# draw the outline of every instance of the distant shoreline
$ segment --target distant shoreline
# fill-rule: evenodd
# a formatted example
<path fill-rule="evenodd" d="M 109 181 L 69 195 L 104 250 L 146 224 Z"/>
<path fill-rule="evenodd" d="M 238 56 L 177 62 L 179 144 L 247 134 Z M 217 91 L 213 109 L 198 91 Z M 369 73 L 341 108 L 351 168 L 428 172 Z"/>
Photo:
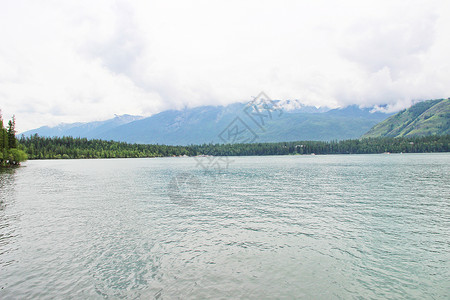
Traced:
<path fill-rule="evenodd" d="M 398 153 L 394 152 L 395 153 L 339 153 L 317 154 L 273 154 L 251 155 L 227 155 L 225 156 L 240 157 L 256 157 L 279 156 L 304 156 L 302 157 L 316 156 L 347 155 L 349 156 L 354 155 L 398 155 L 421 154 L 450 154 L 450 150 L 445 152 L 414 152 L 406 153 L 402 152 Z M 225 155 L 218 155 L 202 156 L 164 156 L 142 157 L 127 157 L 105 158 L 58 158 L 32 159 L 28 159 L 28 161 L 47 160 L 52 160 L 50 161 L 59 160 L 97 160 L 95 159 L 105 160 L 112 159 L 110 160 L 125 159 L 146 159 L 150 158 L 154 159 L 163 158 L 187 158 L 210 157 L 221 157 Z M 18 167 L 17 165 L 12 167 Z"/>
<path fill-rule="evenodd" d="M 29 160 L 50 159 L 74 159 L 139 158 L 172 157 L 244 156 L 302 155 L 354 154 L 427 153 L 437 153 L 450 152 L 450 135 L 444 136 L 434 136 L 403 138 L 372 138 L 325 142 L 321 141 L 304 141 L 269 143 L 237 144 L 211 144 L 180 146 L 133 144 L 121 142 L 97 140 L 89 140 L 82 138 L 65 137 L 61 138 L 48 138 L 35 136 L 28 138 L 19 139 L 19 145 L 27 154 Z"/>

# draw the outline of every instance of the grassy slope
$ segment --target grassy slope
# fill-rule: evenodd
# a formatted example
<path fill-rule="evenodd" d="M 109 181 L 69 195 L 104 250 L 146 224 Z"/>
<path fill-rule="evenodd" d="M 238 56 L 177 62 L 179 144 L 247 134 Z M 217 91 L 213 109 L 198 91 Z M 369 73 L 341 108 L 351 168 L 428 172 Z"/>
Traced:
<path fill-rule="evenodd" d="M 440 135 L 450 134 L 450 99 L 440 99 L 438 100 L 431 100 L 418 103 L 408 109 L 404 110 L 380 123 L 376 125 L 370 130 L 362 136 L 363 138 L 370 137 L 390 137 Z"/>

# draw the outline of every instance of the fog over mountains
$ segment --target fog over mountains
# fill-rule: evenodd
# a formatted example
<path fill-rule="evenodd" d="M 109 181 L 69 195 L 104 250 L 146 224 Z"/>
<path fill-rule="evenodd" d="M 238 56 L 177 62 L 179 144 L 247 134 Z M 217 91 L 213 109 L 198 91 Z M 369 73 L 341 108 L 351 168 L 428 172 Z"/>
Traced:
<path fill-rule="evenodd" d="M 143 143 L 181 145 L 209 143 L 244 142 L 271 142 L 305 140 L 339 140 L 360 137 L 376 124 L 386 119 L 391 115 L 380 112 L 373 112 L 373 109 L 350 106 L 340 109 L 331 109 L 324 107 L 305 106 L 298 101 L 273 101 L 280 111 L 275 111 L 263 117 L 250 114 L 246 105 L 242 103 L 236 103 L 225 106 L 203 106 L 178 110 L 168 110 L 145 118 L 140 116 L 120 115 L 108 120 L 84 123 L 63 124 L 53 127 L 46 126 L 21 133 L 26 136 L 35 135 L 53 137 L 71 136 L 120 141 L 132 143 Z M 239 139 L 233 132 L 240 132 Z"/>

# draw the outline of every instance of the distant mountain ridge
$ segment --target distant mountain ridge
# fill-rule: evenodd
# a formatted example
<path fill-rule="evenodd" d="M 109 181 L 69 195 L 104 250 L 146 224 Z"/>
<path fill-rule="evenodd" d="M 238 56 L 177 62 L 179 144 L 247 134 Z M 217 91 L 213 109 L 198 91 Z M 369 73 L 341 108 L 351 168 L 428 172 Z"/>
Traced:
<path fill-rule="evenodd" d="M 136 116 L 130 115 L 124 114 L 126 115 L 116 115 L 114 118 L 103 121 L 98 121 L 83 123 L 79 122 L 75 123 L 65 124 L 64 123 L 53 127 L 45 126 L 35 129 L 27 131 L 21 134 L 28 136 L 36 134 L 40 136 L 56 137 L 71 136 L 76 137 L 97 138 L 106 132 L 117 127 L 144 118 L 141 116 Z"/>
<path fill-rule="evenodd" d="M 370 130 L 362 136 L 363 138 L 374 137 L 402 137 L 415 136 L 438 135 L 445 135 L 450 134 L 450 98 L 446 99 L 431 100 L 420 102 L 396 114 L 376 125 Z"/>
<path fill-rule="evenodd" d="M 132 143 L 180 145 L 233 142 L 274 142 L 308 140 L 321 140 L 325 141 L 358 138 L 376 124 L 386 119 L 389 115 L 381 112 L 372 112 L 372 108 L 360 108 L 356 105 L 338 109 L 302 105 L 298 100 L 274 101 L 276 107 L 282 110 L 257 120 L 246 109 L 246 103 L 236 103 L 225 106 L 204 106 L 179 110 L 167 110 L 146 118 L 135 116 L 117 116 L 112 119 L 100 122 L 66 124 L 53 127 L 43 127 L 22 133 L 26 136 L 37 134 L 41 136 L 57 137 L 68 136 L 120 141 Z M 238 125 L 241 131 L 246 130 L 250 138 L 245 139 L 229 140 L 230 132 L 237 129 Z M 264 120 L 263 127 L 255 121 Z"/>

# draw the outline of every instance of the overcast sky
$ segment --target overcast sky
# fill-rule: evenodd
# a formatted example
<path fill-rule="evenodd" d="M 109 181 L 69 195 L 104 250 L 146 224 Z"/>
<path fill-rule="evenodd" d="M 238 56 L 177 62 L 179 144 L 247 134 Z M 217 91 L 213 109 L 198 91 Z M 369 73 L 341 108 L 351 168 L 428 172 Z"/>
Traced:
<path fill-rule="evenodd" d="M 79 1 L 40 1 L 0 0 L 0 105 L 5 119 L 16 113 L 18 131 L 65 122 L 103 120 L 118 114 L 150 115 L 167 109 L 220 104 L 249 100 L 263 90 L 273 99 L 297 99 L 308 105 L 335 107 L 356 104 L 365 106 L 387 104 L 393 111 L 409 106 L 413 100 L 450 97 L 450 1 L 281 1 L 212 1 Z"/>

